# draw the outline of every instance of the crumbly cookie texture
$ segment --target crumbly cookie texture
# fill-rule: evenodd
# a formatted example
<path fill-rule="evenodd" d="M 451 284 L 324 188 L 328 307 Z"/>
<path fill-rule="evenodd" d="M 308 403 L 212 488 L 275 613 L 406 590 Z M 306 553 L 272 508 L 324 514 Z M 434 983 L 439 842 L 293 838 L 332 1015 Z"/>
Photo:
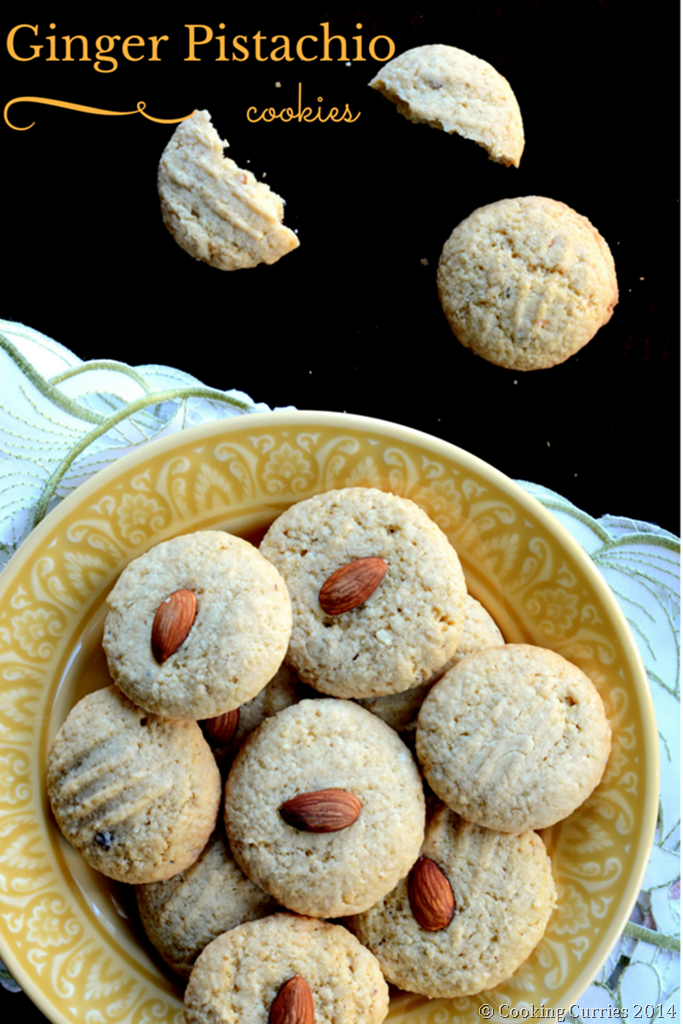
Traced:
<path fill-rule="evenodd" d="M 611 317 L 619 296 L 613 256 L 605 240 L 587 219 L 563 203 L 543 197 L 529 196 L 502 200 L 477 209 L 456 227 L 443 247 L 437 275 L 439 297 L 451 329 L 461 343 L 481 357 L 500 366 L 519 371 L 547 368 L 562 362 L 586 345 Z"/>
<path fill-rule="evenodd" d="M 468 594 L 465 603 L 465 615 L 462 633 L 455 653 L 448 663 L 447 668 L 451 667 L 471 654 L 489 647 L 504 645 L 504 638 L 498 626 L 493 618 L 480 602 Z"/>
<path fill-rule="evenodd" d="M 133 701 L 145 709 L 170 718 L 206 719 L 237 708 L 257 694 L 276 673 L 286 653 L 291 629 L 291 608 L 286 585 L 276 569 L 248 541 L 220 531 L 203 531 L 163 542 L 127 565 L 108 599 L 109 610 L 105 623 L 103 645 L 112 678 Z M 159 664 L 150 644 L 154 620 L 160 604 L 178 590 L 187 590 L 197 596 L 197 613 L 188 635 L 175 653 Z"/>
<path fill-rule="evenodd" d="M 300 245 L 297 235 L 283 224 L 283 200 L 264 183 L 256 180 L 251 172 L 240 169 L 233 160 L 223 155 L 223 147 L 229 144 L 220 138 L 213 126 L 208 111 L 200 110 L 179 124 L 164 151 L 158 168 L 158 186 L 164 223 L 179 245 L 192 256 L 222 270 L 233 270 L 255 266 L 260 263 L 272 264 Z"/>
<path fill-rule="evenodd" d="M 405 990 L 436 998 L 456 998 L 475 994 L 491 988 L 508 979 L 529 956 L 542 937 L 557 899 L 549 859 L 542 840 L 533 830 L 509 835 L 466 822 L 442 806 L 437 810 L 427 829 L 422 855 L 434 861 L 447 878 L 453 892 L 455 912 L 448 926 L 432 932 L 420 926 L 412 913 L 408 892 L 408 879 L 402 879 L 396 888 L 367 912 L 348 919 L 347 926 L 377 957 L 387 980 Z"/>
<path fill-rule="evenodd" d="M 208 738 L 222 770 L 226 773 L 230 763 L 248 737 L 265 719 L 302 700 L 316 696 L 315 691 L 301 683 L 295 673 L 288 666 L 283 665 L 265 687 L 254 698 L 239 707 L 237 725 L 234 733 L 229 742 L 223 745 L 214 741 L 209 727 L 207 731 Z M 210 723 L 201 723 L 204 730 Z"/>
<path fill-rule="evenodd" d="M 289 914 L 277 914 L 238 927 L 221 936 L 208 946 L 196 962 L 185 993 L 185 1018 L 188 1024 L 266 1024 L 271 1008 L 284 984 L 296 975 L 305 980 L 313 997 L 315 1024 L 381 1024 L 388 1011 L 388 990 L 375 958 L 342 926 Z"/>
<path fill-rule="evenodd" d="M 408 871 L 418 855 L 424 834 L 425 808 L 421 776 L 409 750 L 389 726 L 353 702 L 324 698 L 303 701 L 267 719 L 243 746 L 232 767 L 225 788 L 225 825 L 234 858 L 248 877 L 290 910 L 316 917 L 336 917 L 365 910 L 390 890 Z M 302 794 L 331 789 L 343 790 L 359 800 L 361 807 L 357 821 L 337 832 L 317 833 L 298 829 L 284 820 L 279 810 L 285 802 Z"/>
<path fill-rule="evenodd" d="M 467 594 L 465 600 L 465 617 L 462 631 L 456 652 L 443 669 L 433 678 L 423 684 L 401 693 L 371 698 L 359 699 L 358 703 L 382 719 L 398 732 L 411 734 L 415 732 L 419 710 L 434 682 L 447 670 L 475 651 L 504 644 L 504 639 L 496 623 L 480 602 Z"/>
<path fill-rule="evenodd" d="M 486 149 L 491 160 L 508 165 L 519 165 L 524 146 L 524 128 L 518 102 L 507 80 L 487 62 L 455 47 L 437 44 L 418 47 L 407 51 L 386 64 L 369 84 L 393 102 L 401 114 L 412 122 L 421 122 L 470 139 Z"/>
<path fill-rule="evenodd" d="M 361 698 L 401 692 L 426 681 L 450 659 L 457 647 L 463 625 L 466 587 L 458 556 L 443 532 L 413 501 L 372 488 L 349 488 L 323 493 L 292 506 L 274 522 L 262 542 L 260 551 L 277 567 L 287 582 L 293 606 L 293 628 L 287 659 L 303 681 L 329 695 L 347 698 Z M 319 601 L 321 587 L 339 568 L 362 558 L 384 558 L 389 568 L 377 589 L 359 606 L 336 616 L 326 613 Z"/>
<path fill-rule="evenodd" d="M 87 695 L 73 708 L 56 737 L 48 755 L 47 792 L 56 821 L 63 834 L 93 868 L 116 880 L 133 884 L 163 880 L 187 868 L 198 858 L 215 826 L 219 810 L 221 783 L 218 768 L 198 725 L 192 721 L 170 721 L 147 713 L 132 703 L 117 687 L 111 686 Z"/>
<path fill-rule="evenodd" d="M 432 689 L 420 709 L 416 739 L 417 754 L 429 784 L 443 802 L 467 820 L 506 832 L 549 827 L 569 815 L 587 799 L 602 778 L 611 749 L 611 730 L 601 698 L 592 682 L 580 669 L 553 651 L 528 645 L 512 644 L 472 654 L 446 673 Z"/>
<path fill-rule="evenodd" d="M 195 863 L 184 871 L 167 880 L 136 886 L 136 896 L 142 924 L 149 939 L 171 969 L 184 978 L 188 978 L 197 957 L 208 944 L 224 932 L 248 921 L 264 917 L 279 909 L 275 901 L 251 882 L 235 864 L 221 825 L 213 835 Z"/>

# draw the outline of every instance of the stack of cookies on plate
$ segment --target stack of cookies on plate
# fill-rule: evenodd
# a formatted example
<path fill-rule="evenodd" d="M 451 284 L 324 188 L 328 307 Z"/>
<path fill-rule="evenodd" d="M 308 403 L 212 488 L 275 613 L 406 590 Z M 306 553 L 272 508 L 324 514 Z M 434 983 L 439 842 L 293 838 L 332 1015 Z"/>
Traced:
<path fill-rule="evenodd" d="M 275 521 L 258 550 L 235 537 L 211 530 L 162 543 L 127 566 L 110 596 L 103 644 L 115 685 L 84 698 L 71 713 L 52 746 L 47 788 L 59 827 L 90 864 L 115 879 L 135 883 L 144 930 L 169 967 L 188 980 L 185 998 L 187 1024 L 217 1019 L 301 1024 L 383 1020 L 388 1010 L 388 983 L 431 997 L 457 997 L 481 992 L 509 978 L 541 939 L 556 901 L 548 854 L 536 831 L 576 810 L 600 781 L 610 749 L 610 730 L 598 692 L 580 670 L 552 651 L 506 643 L 489 614 L 468 594 L 458 556 L 441 530 L 411 501 L 370 488 L 349 488 L 316 496 L 293 506 Z M 219 823 L 220 761 L 225 775 L 223 823 Z"/>

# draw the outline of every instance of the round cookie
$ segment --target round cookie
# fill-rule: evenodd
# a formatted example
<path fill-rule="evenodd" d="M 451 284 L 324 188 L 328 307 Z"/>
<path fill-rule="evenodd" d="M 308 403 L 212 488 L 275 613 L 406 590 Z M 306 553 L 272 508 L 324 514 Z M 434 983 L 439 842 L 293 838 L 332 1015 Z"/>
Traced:
<path fill-rule="evenodd" d="M 437 278 L 439 298 L 453 333 L 463 345 L 492 363 L 519 371 L 547 368 L 562 362 L 586 345 L 610 318 L 619 296 L 614 263 L 608 244 L 588 220 L 563 203 L 537 196 L 501 200 L 476 210 L 456 227 L 443 247 Z"/>
<path fill-rule="evenodd" d="M 271 1008 L 285 984 L 297 976 L 302 979 L 312 996 L 315 1024 L 381 1024 L 388 1011 L 388 990 L 375 958 L 342 926 L 288 914 L 277 914 L 238 927 L 219 937 L 206 948 L 197 961 L 185 992 L 185 1017 L 187 1024 L 214 1024 L 218 1021 L 246 1024 L 263 1024 L 270 1019 Z"/>
<path fill-rule="evenodd" d="M 385 64 L 369 84 L 394 103 L 401 114 L 412 122 L 422 122 L 450 133 L 456 133 L 484 147 L 492 160 L 507 165 L 519 166 L 524 144 L 524 130 L 519 106 L 508 81 L 487 62 L 455 47 L 439 44 L 421 46 L 407 51 Z"/>
<path fill-rule="evenodd" d="M 602 700 L 592 682 L 580 669 L 556 653 L 539 647 L 512 644 L 480 651 L 463 660 L 437 682 L 420 708 L 415 746 L 426 777 L 434 792 L 452 809 L 469 821 L 506 832 L 545 828 L 565 818 L 581 805 L 600 782 L 610 753 L 611 731 Z"/>
<path fill-rule="evenodd" d="M 227 835 L 236 861 L 248 877 L 290 910 L 316 917 L 336 917 L 365 910 L 390 890 L 415 862 L 424 835 L 425 807 L 421 776 L 411 754 L 395 732 L 382 721 L 352 702 L 324 698 L 302 701 L 267 719 L 242 747 L 230 771 L 225 788 L 225 818 Z M 314 832 L 289 823 L 280 812 L 282 805 L 294 798 L 329 790 L 343 791 L 351 801 L 360 801 L 358 819 L 337 831 Z"/>
<path fill-rule="evenodd" d="M 455 911 L 449 924 L 437 930 L 427 930 L 418 923 L 411 908 L 408 879 L 402 879 L 394 890 L 370 910 L 347 920 L 348 927 L 377 957 L 387 980 L 403 989 L 434 998 L 458 998 L 488 990 L 509 978 L 531 953 L 542 937 L 557 899 L 549 861 L 542 839 L 531 830 L 509 835 L 468 823 L 441 805 L 428 825 L 422 855 L 434 862 L 447 879 L 454 897 Z"/>
<path fill-rule="evenodd" d="M 418 711 L 436 679 L 432 678 L 426 683 L 401 693 L 357 700 L 359 704 L 378 716 L 398 732 L 412 734 L 416 730 Z M 438 673 L 437 678 L 455 664 L 474 652 L 488 647 L 504 645 L 504 639 L 494 620 L 480 603 L 468 594 L 465 599 L 465 616 L 462 631 L 456 652 L 444 668 Z"/>
<path fill-rule="evenodd" d="M 221 140 L 213 126 L 208 111 L 199 110 L 178 125 L 162 155 L 158 171 L 158 186 L 164 223 L 177 243 L 193 257 L 219 269 L 228 271 L 252 267 L 260 263 L 272 264 L 299 245 L 298 236 L 282 224 L 284 203 L 265 183 L 257 181 L 250 171 L 242 170 L 231 158 L 223 156 L 223 147 L 229 144 Z"/>
<path fill-rule="evenodd" d="M 256 695 L 276 673 L 286 653 L 291 627 L 291 609 L 286 585 L 272 565 L 247 541 L 220 531 L 203 531 L 163 542 L 129 564 L 109 596 L 103 643 L 110 673 L 117 684 L 138 706 L 165 717 L 204 719 L 235 709 Z M 197 596 L 197 612 L 187 636 L 175 652 L 160 664 L 152 649 L 152 632 L 157 609 L 172 593 L 185 590 Z"/>
<path fill-rule="evenodd" d="M 63 834 L 93 868 L 118 881 L 135 884 L 166 879 L 188 867 L 197 859 L 215 826 L 219 810 L 221 785 L 218 767 L 197 723 L 192 721 L 171 721 L 147 713 L 131 703 L 117 687 L 110 686 L 87 695 L 73 708 L 55 738 L 48 755 L 47 792 L 55 818 Z"/>
<path fill-rule="evenodd" d="M 207 945 L 221 934 L 243 923 L 274 913 L 278 908 L 276 903 L 245 876 L 235 864 L 222 828 L 218 828 L 195 863 L 184 871 L 164 881 L 136 886 L 136 896 L 142 924 L 149 939 L 171 969 L 184 978 L 188 978 L 197 957 Z"/>
<path fill-rule="evenodd" d="M 429 679 L 455 652 L 462 629 L 466 586 L 458 556 L 439 527 L 412 501 L 371 488 L 349 488 L 325 493 L 293 505 L 274 522 L 262 542 L 260 551 L 277 567 L 287 582 L 293 606 L 293 628 L 287 659 L 303 681 L 326 694 L 347 698 L 369 697 L 404 691 Z M 328 614 L 319 602 L 320 589 L 338 569 L 363 558 L 385 559 L 388 569 L 380 584 L 360 605 L 340 614 Z"/>

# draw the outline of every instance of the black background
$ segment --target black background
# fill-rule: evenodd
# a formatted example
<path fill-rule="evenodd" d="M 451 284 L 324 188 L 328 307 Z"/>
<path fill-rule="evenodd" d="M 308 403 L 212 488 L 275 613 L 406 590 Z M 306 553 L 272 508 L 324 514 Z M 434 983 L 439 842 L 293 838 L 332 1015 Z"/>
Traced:
<path fill-rule="evenodd" d="M 669 23 L 647 3 L 573 2 L 323 4 L 311 0 L 296 4 L 195 4 L 183 16 L 137 12 L 36 15 L 15 6 L 2 31 L 22 22 L 39 25 L 37 37 L 25 28 L 17 37 L 17 48 L 43 43 L 42 57 L 21 64 L 2 52 L 5 97 L 40 96 L 115 110 L 133 110 L 140 99 L 153 117 L 176 118 L 205 106 L 234 158 L 286 199 L 286 223 L 298 232 L 302 246 L 276 264 L 228 273 L 195 261 L 177 246 L 162 224 L 156 190 L 156 166 L 174 126 L 153 123 L 140 116 L 104 117 L 30 103 L 13 105 L 9 115 L 14 124 L 36 123 L 28 132 L 2 130 L 6 257 L 2 315 L 40 329 L 83 357 L 177 365 L 215 388 L 239 388 L 270 405 L 347 411 L 388 419 L 438 435 L 482 457 L 512 477 L 544 483 L 596 516 L 609 513 L 650 520 L 678 533 L 679 397 L 678 324 L 678 22 L 673 4 Z M 608 241 L 615 257 L 621 297 L 613 317 L 586 348 L 559 367 L 523 374 L 492 366 L 463 349 L 451 334 L 437 299 L 435 276 L 441 247 L 455 225 L 482 203 L 535 193 L 565 202 L 589 218 Z M 362 32 L 366 57 L 372 36 L 391 36 L 397 51 L 432 42 L 450 43 L 488 60 L 509 79 L 521 106 L 527 142 L 519 170 L 493 163 L 474 143 L 405 120 L 367 84 L 380 65 L 376 61 L 257 62 L 253 50 L 247 62 L 217 62 L 217 42 L 196 49 L 201 61 L 187 62 L 188 23 L 204 24 L 231 40 L 234 35 L 321 35 L 322 21 L 349 40 Z M 97 73 L 92 62 L 45 61 L 50 33 L 63 57 L 62 35 L 88 35 L 91 57 L 98 34 L 168 35 L 158 63 L 121 61 L 114 73 Z M 299 81 L 305 105 L 349 107 L 360 119 L 349 123 L 248 123 L 246 108 L 296 106 Z M 307 53 L 323 53 L 321 44 L 306 43 Z"/>
<path fill-rule="evenodd" d="M 596 0 L 477 3 L 402 2 L 328 5 L 309 0 L 297 3 L 193 3 L 175 14 L 120 7 L 56 5 L 45 16 L 30 5 L 8 4 L 0 17 L 3 102 L 34 95 L 121 112 L 144 100 L 152 117 L 177 118 L 206 107 L 237 164 L 250 169 L 287 200 L 286 223 L 300 234 L 301 247 L 276 264 L 227 274 L 195 261 L 177 246 L 162 224 L 156 188 L 156 164 L 174 128 L 138 116 L 104 117 L 30 103 L 15 104 L 8 115 L 14 124 L 35 126 L 19 133 L 2 122 L 3 251 L 1 316 L 29 324 L 69 347 L 80 357 L 175 365 L 218 389 L 239 388 L 270 405 L 345 411 L 384 418 L 432 433 L 465 448 L 511 476 L 547 485 L 595 516 L 610 513 L 652 521 L 679 532 L 679 315 L 678 8 L 672 4 Z M 455 226 L 479 205 L 528 193 L 564 201 L 591 220 L 612 246 L 621 296 L 613 318 L 583 351 L 554 369 L 522 374 L 489 365 L 462 348 L 450 332 L 437 299 L 435 274 L 442 245 Z M 210 25 L 216 35 L 321 35 L 325 20 L 333 33 L 362 37 L 390 36 L 398 52 L 435 41 L 455 45 L 490 62 L 509 79 L 521 106 L 527 142 L 519 170 L 494 164 L 476 144 L 405 120 L 367 84 L 380 65 L 374 61 L 258 62 L 253 54 L 245 63 L 216 62 L 217 43 L 200 48 L 200 62 L 187 63 L 187 23 Z M 92 49 L 99 34 L 169 35 L 158 62 L 121 63 L 114 73 L 97 73 L 92 63 L 37 60 L 21 63 L 9 58 L 4 41 L 13 24 L 39 25 L 37 38 L 25 29 L 16 39 L 21 52 L 53 35 L 87 35 Z M 246 108 L 296 106 L 299 82 L 306 105 L 348 107 L 362 116 L 354 123 L 248 123 Z M 11 996 L 15 1011 L 25 997 Z"/>

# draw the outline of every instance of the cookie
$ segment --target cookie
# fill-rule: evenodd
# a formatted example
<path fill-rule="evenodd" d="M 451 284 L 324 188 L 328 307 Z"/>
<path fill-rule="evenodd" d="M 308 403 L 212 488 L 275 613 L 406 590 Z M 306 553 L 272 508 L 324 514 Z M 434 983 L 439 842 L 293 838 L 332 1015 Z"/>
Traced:
<path fill-rule="evenodd" d="M 283 225 L 283 200 L 263 182 L 257 182 L 251 172 L 240 169 L 233 160 L 223 155 L 223 147 L 229 144 L 220 138 L 213 126 L 208 111 L 200 110 L 179 124 L 164 151 L 158 168 L 158 186 L 164 223 L 178 244 L 196 259 L 222 270 L 249 268 L 261 263 L 272 264 L 300 245 L 296 234 Z"/>
<path fill-rule="evenodd" d="M 221 826 L 213 835 L 197 860 L 189 868 L 167 880 L 136 886 L 136 897 L 142 923 L 148 938 L 171 969 L 182 977 L 188 978 L 196 959 L 206 946 L 224 932 L 248 921 L 263 917 L 278 910 L 276 902 L 252 883 L 238 868 L 231 854 Z"/>
<path fill-rule="evenodd" d="M 283 913 L 240 926 L 222 935 L 207 947 L 197 961 L 187 986 L 184 999 L 186 1024 L 215 1024 L 219 1021 L 243 1024 L 263 1024 L 267 1021 L 292 1021 L 322 1024 L 381 1024 L 388 1011 L 388 990 L 375 958 L 343 926 Z M 309 1016 L 285 1013 L 286 993 L 280 994 L 288 982 L 304 992 L 303 1001 L 312 1009 Z M 280 1013 L 271 1009 L 279 998 Z"/>
<path fill-rule="evenodd" d="M 293 606 L 293 631 L 286 659 L 303 681 L 326 694 L 347 698 L 360 698 L 400 692 L 427 681 L 455 653 L 462 629 L 466 588 L 458 556 L 441 529 L 412 501 L 371 488 L 350 488 L 326 492 L 292 506 L 275 521 L 262 541 L 260 551 L 277 567 L 287 582 Z M 383 559 L 387 573 L 369 595 L 359 579 L 356 593 L 366 599 L 341 613 L 320 604 L 321 589 L 330 583 L 332 575 L 363 559 Z"/>
<path fill-rule="evenodd" d="M 421 776 L 410 752 L 390 726 L 352 702 L 323 698 L 302 701 L 267 719 L 242 747 L 230 771 L 225 788 L 225 826 L 234 857 L 245 874 L 288 909 L 315 917 L 336 917 L 363 911 L 388 892 L 409 869 L 417 857 L 424 834 L 425 808 Z M 315 831 L 301 819 L 307 809 L 323 818 L 323 831 Z M 303 797 L 308 803 L 296 819 L 283 807 Z M 326 813 L 342 813 L 335 819 L 336 831 L 328 830 Z"/>
<path fill-rule="evenodd" d="M 385 64 L 369 84 L 396 105 L 398 111 L 410 121 L 424 123 L 452 134 L 457 133 L 485 148 L 491 160 L 508 165 L 519 165 L 524 146 L 524 130 L 518 102 L 507 80 L 487 62 L 455 47 L 437 44 L 421 46 L 407 51 Z"/>
<path fill-rule="evenodd" d="M 462 345 L 494 364 L 519 371 L 547 368 L 563 362 L 588 343 L 611 317 L 619 296 L 613 257 L 605 240 L 587 219 L 563 203 L 537 196 L 503 200 L 477 209 L 456 227 L 442 249 L 437 278 L 439 297 L 451 329 Z"/>
<path fill-rule="evenodd" d="M 257 694 L 277 672 L 287 650 L 291 626 L 291 608 L 285 583 L 275 569 L 249 542 L 220 531 L 203 531 L 163 542 L 127 565 L 109 596 L 103 643 L 110 674 L 119 687 L 140 707 L 168 718 L 206 719 L 237 708 Z M 179 592 L 196 597 L 196 612 L 184 641 L 166 659 L 153 645 L 156 613 L 165 601 Z"/>
<path fill-rule="evenodd" d="M 602 700 L 592 682 L 580 669 L 555 652 L 530 645 L 511 644 L 481 651 L 468 657 L 446 673 L 432 689 L 420 709 L 415 748 L 429 784 L 442 801 L 467 820 L 506 832 L 546 828 L 568 816 L 585 801 L 601 780 L 611 748 L 611 731 Z"/>
<path fill-rule="evenodd" d="M 73 708 L 58 733 L 49 751 L 47 769 L 47 792 L 55 819 L 63 834 L 93 868 L 116 880 L 133 884 L 164 880 L 187 868 L 198 858 L 215 826 L 219 810 L 221 783 L 218 768 L 198 725 L 191 721 L 170 721 L 147 713 L 134 705 L 116 686 L 110 686 L 87 695 Z"/>
<path fill-rule="evenodd" d="M 377 957 L 386 979 L 400 988 L 434 998 L 458 998 L 488 990 L 511 977 L 542 939 L 557 898 L 548 855 L 542 840 L 534 831 L 506 834 L 467 823 L 441 805 L 428 826 L 422 854 L 436 869 L 420 860 L 409 878 L 402 879 L 394 890 L 370 910 L 347 920 L 348 927 Z M 438 903 L 431 899 L 422 880 L 428 877 L 425 867 L 440 878 L 440 887 L 433 885 L 432 892 L 441 890 Z"/>
<path fill-rule="evenodd" d="M 412 734 L 416 730 L 418 711 L 436 679 L 432 678 L 428 682 L 401 693 L 358 700 L 359 704 L 378 716 L 398 732 Z M 437 678 L 456 663 L 475 651 L 504 644 L 504 639 L 494 620 L 481 604 L 468 594 L 465 599 L 465 614 L 463 626 L 456 652 L 442 671 L 438 673 Z"/>

